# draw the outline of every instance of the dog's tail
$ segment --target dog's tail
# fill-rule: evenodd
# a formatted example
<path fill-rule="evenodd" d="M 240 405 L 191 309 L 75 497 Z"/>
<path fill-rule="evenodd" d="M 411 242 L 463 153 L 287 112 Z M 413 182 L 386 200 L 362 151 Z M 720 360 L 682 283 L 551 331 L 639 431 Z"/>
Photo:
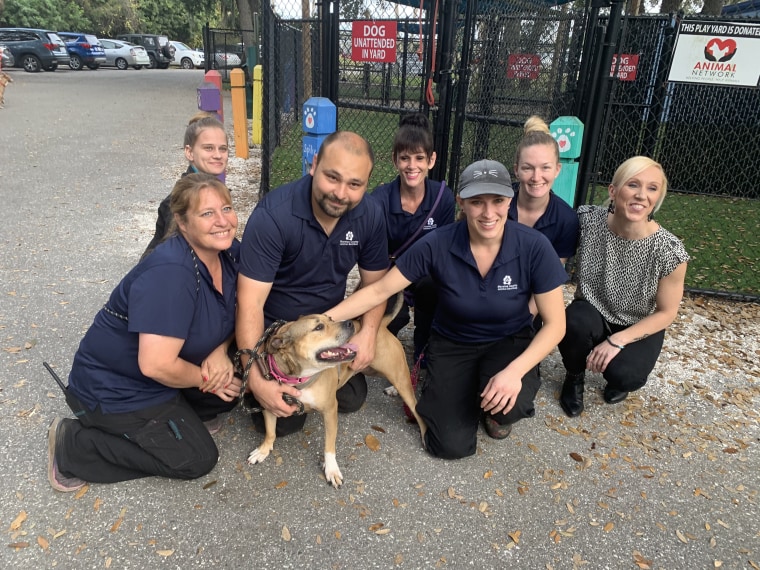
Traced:
<path fill-rule="evenodd" d="M 403 292 L 399 292 L 387 299 L 386 307 L 382 321 L 382 325 L 387 327 L 387 326 L 395 317 L 401 309 L 404 299 Z"/>

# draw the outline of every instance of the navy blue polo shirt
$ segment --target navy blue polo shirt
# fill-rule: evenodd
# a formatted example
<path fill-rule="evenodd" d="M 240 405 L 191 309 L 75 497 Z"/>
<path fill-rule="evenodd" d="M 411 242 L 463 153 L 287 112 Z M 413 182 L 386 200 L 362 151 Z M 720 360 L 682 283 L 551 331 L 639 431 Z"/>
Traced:
<path fill-rule="evenodd" d="M 422 230 L 418 235 L 415 242 L 432 230 L 448 224 L 453 223 L 455 214 L 455 201 L 453 191 L 445 185 L 440 200 L 432 216 L 431 211 L 436 201 L 442 183 L 425 178 L 425 193 L 422 201 L 416 212 L 412 214 L 402 209 L 400 191 L 400 175 L 391 182 L 377 187 L 370 194 L 371 198 L 378 201 L 384 212 L 388 235 L 388 255 L 395 253 L 422 225 Z"/>
<path fill-rule="evenodd" d="M 267 194 L 257 205 L 247 223 L 242 242 L 240 273 L 250 279 L 273 284 L 263 309 L 266 325 L 277 319 L 294 320 L 302 315 L 325 312 L 344 299 L 348 274 L 357 262 L 361 269 L 371 271 L 385 270 L 388 266 L 386 228 L 381 209 L 375 201 L 362 199 L 358 205 L 340 218 L 331 235 L 327 236 L 313 214 L 311 202 L 312 177 L 308 175 L 299 180 L 280 187 Z"/>
<path fill-rule="evenodd" d="M 545 212 L 536 222 L 533 228 L 547 237 L 551 243 L 558 257 L 568 259 L 575 255 L 579 233 L 579 223 L 577 213 L 567 203 L 551 191 L 550 198 Z M 515 189 L 515 195 L 511 201 L 508 213 L 508 219 L 518 221 L 517 200 L 518 193 Z"/>
<path fill-rule="evenodd" d="M 502 339 L 532 325 L 533 318 L 527 308 L 531 294 L 551 291 L 567 281 L 567 276 L 551 244 L 541 233 L 515 222 L 507 222 L 500 251 L 485 278 L 481 277 L 469 243 L 469 235 L 466 220 L 433 231 L 416 243 L 399 258 L 396 266 L 408 281 L 415 282 L 429 273 L 438 289 L 438 302 L 432 328 L 444 336 L 456 342 L 481 343 Z"/>
<path fill-rule="evenodd" d="M 211 276 L 203 263 L 195 260 L 183 236 L 175 235 L 161 244 L 127 274 L 113 291 L 106 306 L 112 311 L 127 317 L 128 322 L 102 310 L 97 313 L 93 323 L 83 338 L 75 355 L 69 379 L 69 386 L 75 396 L 93 411 L 99 404 L 103 413 L 119 413 L 130 412 L 166 402 L 176 395 L 178 391 L 141 374 L 138 363 L 139 333 L 156 334 L 185 340 L 178 357 L 199 366 L 205 358 L 234 332 L 236 303 L 236 280 L 240 245 L 236 240 L 228 252 L 221 252 L 223 294 L 214 288 Z"/>

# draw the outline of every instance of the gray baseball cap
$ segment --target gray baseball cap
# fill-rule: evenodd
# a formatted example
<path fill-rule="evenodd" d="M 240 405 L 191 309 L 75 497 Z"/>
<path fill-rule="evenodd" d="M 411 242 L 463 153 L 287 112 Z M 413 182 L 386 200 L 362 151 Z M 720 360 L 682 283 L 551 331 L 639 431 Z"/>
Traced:
<path fill-rule="evenodd" d="M 486 194 L 493 194 L 512 198 L 514 194 L 509 173 L 504 165 L 496 161 L 485 159 L 471 164 L 464 169 L 460 176 L 459 185 L 459 197 L 464 199 Z"/>

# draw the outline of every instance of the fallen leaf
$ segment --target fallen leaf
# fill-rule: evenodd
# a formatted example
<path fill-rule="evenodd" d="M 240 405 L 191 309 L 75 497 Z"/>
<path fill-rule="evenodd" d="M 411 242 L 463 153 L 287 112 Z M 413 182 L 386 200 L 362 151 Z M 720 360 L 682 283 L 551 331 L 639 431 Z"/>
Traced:
<path fill-rule="evenodd" d="M 380 426 L 372 425 L 371 428 L 372 429 L 378 432 L 382 433 L 386 433 L 386 430 Z"/>
<path fill-rule="evenodd" d="M 486 479 L 487 479 L 491 478 L 493 474 L 492 470 L 488 470 L 484 473 L 483 478 Z"/>
<path fill-rule="evenodd" d="M 730 454 L 734 454 L 738 453 L 738 449 L 737 449 L 733 447 L 728 447 L 722 450 L 724 451 L 722 452 Z"/>
<path fill-rule="evenodd" d="M 341 533 L 339 531 L 335 531 L 335 533 L 334 534 L 336 539 L 339 540 L 341 539 Z"/>
<path fill-rule="evenodd" d="M 156 553 L 161 556 L 164 557 L 172 556 L 175 551 L 172 549 L 170 550 L 157 550 Z"/>
<path fill-rule="evenodd" d="M 583 462 L 584 460 L 584 458 L 579 454 L 575 452 L 572 452 L 569 454 L 571 458 L 577 462 Z"/>
<path fill-rule="evenodd" d="M 611 522 L 608 522 L 604 525 L 603 530 L 605 532 L 610 532 L 614 527 L 614 523 L 610 521 Z"/>
<path fill-rule="evenodd" d="M 381 528 L 384 527 L 384 523 L 380 522 L 379 523 L 375 523 L 369 526 L 368 528 L 371 532 L 375 532 Z"/>
<path fill-rule="evenodd" d="M 399 553 L 397 553 L 394 558 L 394 564 L 397 565 L 401 565 L 403 561 L 403 555 Z"/>
<path fill-rule="evenodd" d="M 365 438 L 365 444 L 371 451 L 375 452 L 380 449 L 380 443 L 378 439 L 374 436 L 372 434 L 368 434 Z"/>
<path fill-rule="evenodd" d="M 80 499 L 88 492 L 89 488 L 89 484 L 85 484 L 82 488 L 78 490 L 74 496 L 75 501 L 76 500 Z"/>
<path fill-rule="evenodd" d="M 291 534 L 287 526 L 283 526 L 281 534 L 283 540 L 287 542 L 288 542 L 292 539 Z"/>
<path fill-rule="evenodd" d="M 42 536 L 38 536 L 37 538 L 37 542 L 40 547 L 44 550 L 47 550 L 49 547 L 49 541 L 45 538 Z"/>
<path fill-rule="evenodd" d="M 681 542 L 686 544 L 687 542 L 688 544 L 688 540 L 686 537 L 680 530 L 676 530 L 676 535 Z"/>
<path fill-rule="evenodd" d="M 11 524 L 9 530 L 12 531 L 18 530 L 26 519 L 27 518 L 27 514 L 23 509 L 17 516 Z"/>
<path fill-rule="evenodd" d="M 376 531 L 375 530 L 375 534 L 379 535 L 383 535 L 387 534 L 391 532 L 391 529 L 389 528 L 383 528 Z"/>
<path fill-rule="evenodd" d="M 281 481 L 275 485 L 275 489 L 281 489 L 288 485 L 287 481 Z"/>
<path fill-rule="evenodd" d="M 99 497 L 97 497 L 93 505 L 93 509 L 96 511 L 100 510 L 99 509 L 103 504 L 103 500 Z"/>
<path fill-rule="evenodd" d="M 8 547 L 13 548 L 19 550 L 17 549 L 25 548 L 30 546 L 30 542 L 14 542 L 16 543 L 12 543 L 8 544 Z"/>
<path fill-rule="evenodd" d="M 210 488 L 217 484 L 217 480 L 213 480 L 203 485 L 202 489 L 205 490 L 209 489 Z"/>
<path fill-rule="evenodd" d="M 521 534 L 521 530 L 516 530 L 516 531 L 509 533 L 508 534 L 508 535 L 512 540 L 515 544 L 519 544 Z"/>

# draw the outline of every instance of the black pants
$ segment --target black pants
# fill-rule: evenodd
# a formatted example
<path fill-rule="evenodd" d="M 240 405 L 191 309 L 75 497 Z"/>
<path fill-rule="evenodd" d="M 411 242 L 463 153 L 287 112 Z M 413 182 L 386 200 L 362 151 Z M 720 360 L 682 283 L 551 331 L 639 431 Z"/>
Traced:
<path fill-rule="evenodd" d="M 218 461 L 218 449 L 203 422 L 235 407 L 238 401 L 225 402 L 213 394 L 203 393 L 196 389 L 185 389 L 169 402 L 141 410 L 126 413 L 104 414 L 99 409 L 88 411 L 77 419 L 63 419 L 63 437 L 56 450 L 56 457 L 60 471 L 65 475 L 78 477 L 89 482 L 112 483 L 150 476 L 159 476 L 182 479 L 192 479 L 208 474 Z"/>
<path fill-rule="evenodd" d="M 628 327 L 607 322 L 590 302 L 583 300 L 575 300 L 566 309 L 566 334 L 558 346 L 566 370 L 574 375 L 586 370 L 586 359 L 595 346 L 605 341 L 606 337 Z M 665 330 L 631 343 L 609 362 L 603 375 L 609 386 L 620 391 L 632 392 L 639 389 L 645 385 L 662 349 Z"/>
<path fill-rule="evenodd" d="M 426 444 L 428 452 L 435 456 L 450 459 L 462 458 L 475 453 L 479 423 L 484 412 L 480 406 L 481 393 L 492 376 L 503 369 L 526 349 L 534 335 L 531 327 L 498 341 L 480 344 L 466 344 L 454 342 L 433 331 L 428 347 L 428 379 L 423 388 L 416 410 L 427 423 Z M 535 367 L 522 378 L 522 388 L 512 409 L 506 414 L 496 414 L 491 417 L 502 425 L 512 424 L 523 418 L 535 416 L 534 400 L 541 383 Z"/>
<path fill-rule="evenodd" d="M 395 335 L 410 322 L 410 316 L 409 305 L 406 300 L 409 293 L 413 299 L 414 313 L 414 329 L 413 336 L 415 357 L 419 355 L 427 344 L 430 336 L 433 317 L 437 306 L 437 290 L 431 278 L 426 277 L 414 284 L 410 285 L 405 295 L 405 300 L 397 315 L 387 328 Z"/>

